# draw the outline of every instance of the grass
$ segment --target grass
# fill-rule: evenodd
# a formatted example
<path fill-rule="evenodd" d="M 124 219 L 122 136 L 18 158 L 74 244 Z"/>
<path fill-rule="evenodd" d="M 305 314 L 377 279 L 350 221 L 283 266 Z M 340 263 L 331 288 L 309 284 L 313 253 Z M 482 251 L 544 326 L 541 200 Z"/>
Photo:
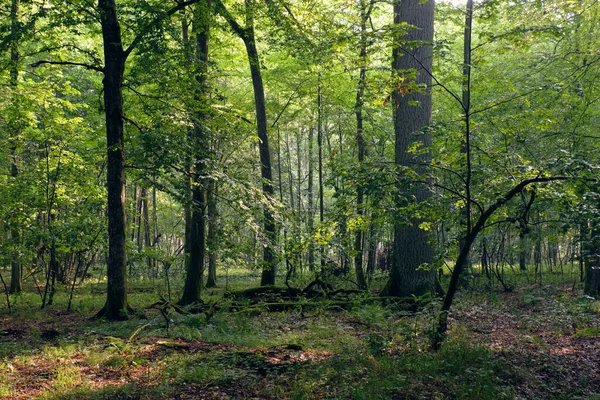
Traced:
<path fill-rule="evenodd" d="M 0 310 L 0 397 L 4 399 L 127 399 L 219 396 L 227 398 L 356 399 L 427 398 L 431 399 L 592 398 L 600 396 L 592 373 L 600 358 L 594 343 L 599 335 L 600 317 L 598 302 L 571 290 L 572 285 L 520 285 L 511 294 L 494 289 L 479 290 L 478 283 L 460 291 L 451 317 L 449 337 L 438 354 L 428 350 L 428 337 L 440 303 L 434 303 L 417 313 L 410 313 L 375 303 L 343 311 L 323 307 L 307 312 L 219 312 L 208 320 L 202 315 L 171 315 L 170 330 L 166 330 L 164 318 L 155 310 L 144 310 L 145 318 L 120 322 L 90 321 L 89 317 L 103 305 L 103 285 L 95 284 L 79 288 L 73 313 L 65 314 L 67 296 L 59 291 L 52 307 L 39 311 L 39 298 L 31 287 L 15 298 L 15 311 L 11 316 Z M 158 299 L 149 280 L 131 282 L 130 302 L 140 311 Z M 230 286 L 242 288 L 243 278 L 230 272 Z M 214 300 L 224 292 L 223 287 L 207 292 Z"/>

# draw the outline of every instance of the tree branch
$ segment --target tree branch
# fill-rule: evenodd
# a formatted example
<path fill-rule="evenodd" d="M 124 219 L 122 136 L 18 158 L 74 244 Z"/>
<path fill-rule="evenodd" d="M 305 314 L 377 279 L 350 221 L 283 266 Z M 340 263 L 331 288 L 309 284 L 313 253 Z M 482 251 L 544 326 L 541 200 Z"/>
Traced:
<path fill-rule="evenodd" d="M 124 59 L 127 59 L 131 53 L 139 44 L 144 37 L 153 29 L 166 19 L 174 14 L 179 11 L 190 5 L 200 2 L 202 0 L 190 0 L 186 1 L 177 1 L 177 5 L 170 9 L 164 14 L 160 17 L 158 17 L 153 21 L 147 25 L 138 33 L 130 44 L 124 52 Z"/>
<path fill-rule="evenodd" d="M 80 66 L 90 70 L 93 70 L 99 72 L 104 73 L 104 68 L 95 65 L 84 63 L 64 61 L 41 60 L 31 64 L 31 67 L 36 68 L 43 64 L 59 65 Z"/>
<path fill-rule="evenodd" d="M 221 0 L 215 0 L 215 5 L 218 13 L 225 19 L 232 29 L 238 36 L 244 40 L 248 30 L 240 25 L 231 14 L 224 5 Z"/>

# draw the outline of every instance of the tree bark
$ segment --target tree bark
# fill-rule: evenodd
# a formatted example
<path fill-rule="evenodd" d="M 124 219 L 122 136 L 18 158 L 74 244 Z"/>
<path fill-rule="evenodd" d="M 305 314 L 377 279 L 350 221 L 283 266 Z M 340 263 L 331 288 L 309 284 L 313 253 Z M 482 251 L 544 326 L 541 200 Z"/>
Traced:
<path fill-rule="evenodd" d="M 319 189 L 319 216 L 320 228 L 324 229 L 324 196 L 323 173 L 323 141 L 322 118 L 322 105 L 321 82 L 321 74 L 319 71 L 318 82 L 317 105 L 317 135 L 318 157 L 318 167 Z M 320 258 L 321 272 L 324 272 L 326 263 L 325 249 L 324 246 L 320 246 Z"/>
<path fill-rule="evenodd" d="M 404 224 L 398 216 L 394 225 L 393 261 L 389 279 L 384 291 L 386 295 L 399 296 L 421 295 L 434 290 L 435 272 L 432 268 L 420 270 L 419 266 L 430 265 L 433 259 L 433 250 L 428 242 L 428 234 L 418 226 L 424 221 L 414 217 Z M 432 53 L 434 1 L 408 0 L 396 1 L 394 3 L 394 21 L 396 28 L 403 22 L 408 23 L 411 27 L 406 34 L 399 38 L 393 52 L 393 69 L 400 74 L 413 70 L 417 72 L 415 84 L 429 88 L 431 84 Z M 430 161 L 429 153 L 417 154 L 409 152 L 409 147 L 419 140 L 422 148 L 427 149 L 431 144 L 431 137 L 425 130 L 431 119 L 432 104 L 429 93 L 414 92 L 412 85 L 407 84 L 405 80 L 399 81 L 398 88 L 392 93 L 395 105 L 394 116 L 395 144 L 395 163 L 398 168 L 414 167 L 417 173 L 425 173 L 423 166 Z M 418 185 L 411 188 L 399 184 L 395 201 L 399 209 L 403 207 L 404 195 L 412 194 L 419 204 L 431 196 L 428 188 L 423 185 Z M 406 48 L 401 47 L 406 40 Z M 416 101 L 418 106 L 410 105 Z"/>
<path fill-rule="evenodd" d="M 207 239 L 208 249 L 208 273 L 206 287 L 209 288 L 215 288 L 217 285 L 217 244 L 219 229 L 219 217 L 217 205 L 217 185 L 214 179 L 209 179 L 207 190 L 208 224 L 208 235 Z"/>
<path fill-rule="evenodd" d="M 195 72 L 194 93 L 195 102 L 192 117 L 191 146 L 193 153 L 192 196 L 189 244 L 189 256 L 186 271 L 186 277 L 183 294 L 179 302 L 181 306 L 200 302 L 205 262 L 206 246 L 206 190 L 208 166 L 208 133 L 206 127 L 206 121 L 208 117 L 206 101 L 207 91 L 207 70 L 209 58 L 210 10 L 210 2 L 196 4 L 193 19 L 193 31 L 195 35 L 195 42 L 189 46 L 193 54 L 190 67 Z"/>
<path fill-rule="evenodd" d="M 115 0 L 98 0 L 98 10 L 101 23 L 104 49 L 104 75 L 103 84 L 107 145 L 108 242 L 107 281 L 107 298 L 104 308 L 97 314 L 112 320 L 127 319 L 129 307 L 127 299 L 126 282 L 126 245 L 125 202 L 125 186 L 123 117 L 123 105 L 122 88 L 125 59 Z"/>
<path fill-rule="evenodd" d="M 463 154 L 465 163 L 465 207 L 463 211 L 461 224 L 465 232 L 459 240 L 458 247 L 459 254 L 463 247 L 465 238 L 469 235 L 471 228 L 472 211 L 471 194 L 472 169 L 471 162 L 471 131 L 470 127 L 471 119 L 471 67 L 472 45 L 472 30 L 473 0 L 467 0 L 463 41 L 463 76 L 461 101 L 463 110 L 464 136 L 461 145 L 461 153 Z M 464 262 L 469 263 L 468 259 Z"/>
<path fill-rule="evenodd" d="M 366 83 L 367 53 L 367 22 L 370 15 L 373 3 L 371 1 L 367 7 L 364 0 L 361 0 L 360 5 L 361 10 L 360 21 L 360 33 L 359 76 L 357 88 L 355 107 L 355 113 L 357 125 L 356 136 L 357 146 L 358 168 L 360 169 L 367 152 L 367 147 L 363 132 L 363 116 L 364 92 Z M 354 245 L 355 258 L 354 256 L 355 273 L 358 285 L 364 288 L 367 286 L 363 266 L 363 253 L 364 229 L 359 228 L 356 233 Z M 357 189 L 356 213 L 360 220 L 364 215 L 364 190 L 359 181 Z"/>
<path fill-rule="evenodd" d="M 20 0 L 12 0 L 10 16 L 11 20 L 11 34 L 12 38 L 10 46 L 10 87 L 15 93 L 18 87 L 19 65 L 19 45 L 18 38 L 20 34 L 18 23 L 18 19 Z M 22 292 L 22 270 L 17 251 L 13 252 L 11 264 L 11 279 L 9 293 L 13 294 Z M 16 182 L 19 173 L 17 161 L 17 150 L 16 144 L 11 147 L 12 154 L 11 171 L 11 178 Z M 10 231 L 13 246 L 18 246 L 20 239 L 19 231 L 14 225 Z M 19 121 L 14 121 L 12 136 L 15 138 L 15 144 L 19 134 Z M 18 103 L 15 99 L 14 106 L 18 108 Z"/>
<path fill-rule="evenodd" d="M 250 25 L 248 29 L 248 36 L 244 42 L 246 47 L 249 59 L 254 92 L 257 124 L 257 129 L 259 140 L 259 150 L 261 165 L 262 190 L 267 202 L 274 198 L 274 189 L 272 181 L 272 170 L 267 125 L 266 105 L 264 93 L 264 88 L 254 34 L 254 26 Z M 276 229 L 274 217 L 268 205 L 265 205 L 263 209 L 263 222 L 266 243 L 263 249 L 263 265 L 261 279 L 261 285 L 274 285 L 276 278 L 276 256 L 274 248 L 276 237 Z"/>
<path fill-rule="evenodd" d="M 262 188 L 263 194 L 267 203 L 274 199 L 274 188 L 272 178 L 272 167 L 270 155 L 264 87 L 254 30 L 253 0 L 245 0 L 245 7 L 246 27 L 240 26 L 223 4 L 221 0 L 215 0 L 219 12 L 226 20 L 232 29 L 243 41 L 247 52 L 253 87 L 256 114 L 257 132 L 259 143 L 259 153 L 261 165 Z M 274 248 L 277 234 L 275 220 L 268 204 L 264 204 L 263 209 L 263 224 L 265 235 L 265 241 L 263 249 L 263 255 L 261 281 L 262 286 L 275 284 L 276 272 L 276 256 Z"/>
<path fill-rule="evenodd" d="M 310 238 L 308 248 L 308 261 L 309 271 L 314 271 L 315 267 L 315 246 L 312 237 L 314 233 L 314 166 L 313 153 L 314 131 L 313 127 L 309 127 L 308 142 L 308 174 L 307 207 L 307 223 L 308 233 Z"/>

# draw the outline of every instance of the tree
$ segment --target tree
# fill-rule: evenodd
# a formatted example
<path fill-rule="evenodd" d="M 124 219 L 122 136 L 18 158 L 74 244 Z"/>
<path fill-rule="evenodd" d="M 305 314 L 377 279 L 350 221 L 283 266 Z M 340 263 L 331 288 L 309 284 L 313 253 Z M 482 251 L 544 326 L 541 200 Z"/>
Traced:
<path fill-rule="evenodd" d="M 122 92 L 125 64 L 128 57 L 150 31 L 165 18 L 199 0 L 193 0 L 179 3 L 141 30 L 128 47 L 124 49 L 115 0 L 98 0 L 98 12 L 100 19 L 102 31 L 104 54 L 104 67 L 100 69 L 104 74 L 103 85 L 104 106 L 107 141 L 107 187 L 108 245 L 107 276 L 107 300 L 103 307 L 96 316 L 114 320 L 125 319 L 130 309 L 127 301 L 126 278 L 126 244 L 125 201 L 125 165 L 123 119 L 123 97 Z"/>
<path fill-rule="evenodd" d="M 399 172 L 412 168 L 418 173 L 425 173 L 425 165 L 431 160 L 427 149 L 431 144 L 431 135 L 426 131 L 431 120 L 432 104 L 428 90 L 431 85 L 432 50 L 434 7 L 434 1 L 404 0 L 394 2 L 394 27 L 399 33 L 407 26 L 407 32 L 402 35 L 398 33 L 393 52 L 393 69 L 398 76 L 397 88 L 393 91 L 395 144 L 395 163 Z M 394 225 L 393 261 L 388 282 L 383 293 L 394 296 L 421 295 L 432 290 L 435 282 L 435 271 L 430 267 L 433 260 L 433 250 L 428 242 L 428 234 L 420 225 L 424 222 L 422 218 L 412 217 L 407 221 L 401 220 L 401 216 L 397 214 Z M 414 196 L 416 203 L 422 203 L 431 196 L 427 185 L 398 183 L 395 202 L 398 210 L 405 207 L 405 197 Z M 415 144 L 418 150 L 414 152 Z M 400 177 L 400 182 L 406 181 Z"/>
<path fill-rule="evenodd" d="M 245 27 L 241 26 L 220 0 L 216 0 L 217 10 L 226 21 L 237 36 L 244 42 L 250 67 L 254 96 L 256 115 L 256 121 L 261 168 L 262 190 L 264 195 L 263 218 L 263 224 L 266 242 L 263 249 L 263 261 L 261 280 L 261 285 L 275 285 L 277 259 L 274 248 L 277 234 L 274 216 L 270 203 L 274 198 L 274 188 L 272 180 L 272 171 L 267 123 L 267 118 L 264 88 L 258 52 L 256 45 L 254 22 L 254 13 L 255 3 L 251 0 L 245 0 Z"/>
<path fill-rule="evenodd" d="M 356 95 L 355 111 L 357 126 L 356 132 L 357 150 L 359 169 L 364 161 L 367 150 L 364 136 L 363 119 L 363 114 L 364 94 L 366 83 L 367 57 L 367 25 L 374 3 L 371 2 L 367 5 L 364 0 L 360 0 L 360 35 L 359 76 Z M 356 254 L 354 262 L 355 266 L 355 272 L 358 285 L 362 287 L 366 287 L 366 281 L 363 266 L 363 253 L 364 229 L 358 229 L 355 238 L 354 250 Z M 360 219 L 364 214 L 364 190 L 359 183 L 357 190 L 357 214 Z"/>
<path fill-rule="evenodd" d="M 13 92 L 15 108 L 19 106 L 16 100 L 16 93 L 18 84 L 19 72 L 19 39 L 20 34 L 19 29 L 19 0 L 12 0 L 10 15 L 11 24 L 10 63 L 10 86 Z M 11 262 L 11 281 L 9 293 L 19 293 L 22 289 L 21 281 L 22 277 L 22 270 L 18 255 L 18 252 L 14 252 Z M 11 176 L 15 181 L 18 177 L 17 150 L 15 145 L 13 145 L 12 152 Z M 19 120 L 14 120 L 12 124 L 12 131 L 13 139 L 15 143 L 19 135 Z M 17 228 L 13 226 L 10 232 L 13 245 L 16 247 L 19 240 L 19 232 Z M 18 115 L 17 111 L 14 116 Z"/>
<path fill-rule="evenodd" d="M 190 138 L 192 153 L 192 163 L 193 167 L 191 183 L 192 203 L 190 227 L 191 231 L 189 236 L 190 244 L 185 246 L 189 252 L 186 268 L 186 278 L 182 296 L 178 304 L 185 305 L 200 302 L 200 294 L 203 283 L 203 276 L 206 248 L 207 182 L 208 158 L 208 134 L 206 121 L 208 117 L 206 101 L 207 97 L 207 72 L 209 57 L 209 42 L 211 11 L 211 5 L 209 0 L 208 2 L 196 5 L 192 23 L 195 40 L 190 46 L 191 57 L 190 68 L 194 73 L 194 104 L 191 111 L 192 117 L 192 127 L 190 131 Z"/>

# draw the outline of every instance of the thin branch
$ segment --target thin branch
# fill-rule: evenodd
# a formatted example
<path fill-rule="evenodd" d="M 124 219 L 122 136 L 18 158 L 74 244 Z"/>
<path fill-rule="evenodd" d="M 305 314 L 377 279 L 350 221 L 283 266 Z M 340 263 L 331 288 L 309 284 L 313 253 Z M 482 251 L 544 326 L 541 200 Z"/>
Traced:
<path fill-rule="evenodd" d="M 277 116 L 274 122 L 272 123 L 271 128 L 273 128 L 277 123 L 287 108 L 291 103 L 300 87 L 306 82 L 306 80 L 301 82 L 296 86 L 296 87 L 288 99 L 288 100 L 285 105 Z"/>
<path fill-rule="evenodd" d="M 440 82 L 430 70 L 426 68 L 424 64 L 412 53 L 408 51 L 405 47 L 401 47 L 405 54 L 409 54 L 420 66 L 435 82 L 439 86 L 446 92 L 450 95 L 460 104 L 462 109 L 466 112 L 465 106 L 461 99 L 451 90 L 446 86 Z"/>

